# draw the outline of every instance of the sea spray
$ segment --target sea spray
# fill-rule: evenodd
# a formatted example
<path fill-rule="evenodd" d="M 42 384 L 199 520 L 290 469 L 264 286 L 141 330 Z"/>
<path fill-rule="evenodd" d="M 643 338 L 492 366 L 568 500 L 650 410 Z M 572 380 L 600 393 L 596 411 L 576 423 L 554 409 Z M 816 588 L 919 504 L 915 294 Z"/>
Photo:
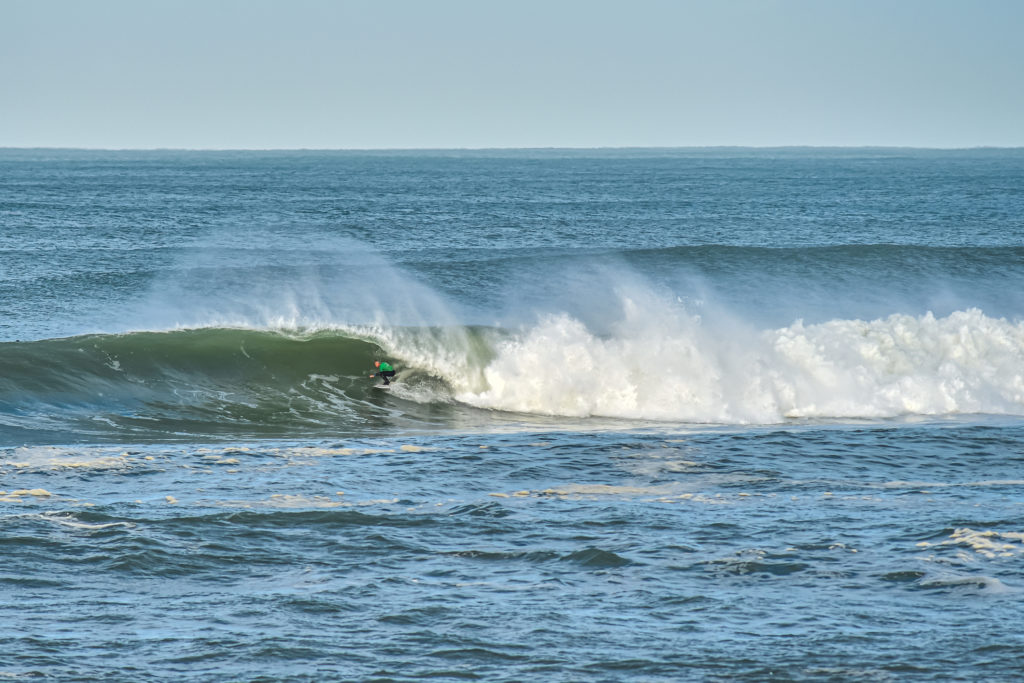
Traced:
<path fill-rule="evenodd" d="M 257 243 L 269 238 L 275 240 L 280 249 L 251 249 L 242 244 L 225 244 L 226 237 L 215 231 L 202 241 L 212 246 L 184 251 L 151 283 L 139 299 L 120 313 L 121 327 L 111 331 L 216 328 L 264 329 L 307 333 L 323 330 L 363 327 L 426 326 L 454 327 L 459 321 L 451 303 L 413 273 L 393 263 L 386 250 L 376 249 L 358 240 L 321 231 L 285 239 L 268 228 L 251 228 L 247 239 Z"/>

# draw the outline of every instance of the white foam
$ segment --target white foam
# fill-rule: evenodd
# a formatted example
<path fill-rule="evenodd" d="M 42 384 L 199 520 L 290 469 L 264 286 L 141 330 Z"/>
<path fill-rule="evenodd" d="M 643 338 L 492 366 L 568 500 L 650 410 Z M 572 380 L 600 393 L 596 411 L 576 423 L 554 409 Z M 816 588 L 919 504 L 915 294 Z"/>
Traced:
<path fill-rule="evenodd" d="M 127 467 L 131 460 L 131 455 L 117 448 L 93 447 L 28 446 L 0 451 L 0 463 L 21 469 L 36 469 L 49 470 L 72 469 L 115 469 Z"/>
<path fill-rule="evenodd" d="M 1016 557 L 1024 553 L 1024 533 L 1016 532 L 1001 532 L 989 529 L 982 531 L 966 528 L 956 528 L 949 538 L 937 543 L 923 542 L 917 543 L 918 547 L 926 548 L 933 546 L 953 546 L 970 549 L 979 555 L 991 559 Z"/>
<path fill-rule="evenodd" d="M 809 326 L 799 321 L 785 328 L 757 331 L 725 319 L 710 324 L 677 308 L 626 301 L 624 319 L 607 334 L 598 335 L 569 315 L 553 315 L 497 345 L 497 357 L 476 377 L 457 366 L 446 369 L 458 400 L 483 408 L 561 416 L 594 416 L 713 423 L 774 423 L 790 418 L 881 418 L 908 415 L 939 415 L 961 413 L 1024 414 L 1024 324 L 985 316 L 979 309 L 960 311 L 943 318 L 899 314 L 871 321 L 837 320 Z M 444 363 L 434 363 L 438 372 L 445 372 Z"/>

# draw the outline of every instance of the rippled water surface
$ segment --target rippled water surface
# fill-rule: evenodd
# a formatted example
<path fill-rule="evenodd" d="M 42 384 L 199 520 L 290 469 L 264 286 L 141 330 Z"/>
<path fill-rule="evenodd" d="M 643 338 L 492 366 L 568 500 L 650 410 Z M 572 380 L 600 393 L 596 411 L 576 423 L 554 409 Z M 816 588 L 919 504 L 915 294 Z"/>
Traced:
<path fill-rule="evenodd" d="M 916 673 L 929 678 L 1013 678 L 1021 673 L 1020 587 L 1024 582 L 1020 426 L 946 424 L 680 432 L 558 432 L 444 436 L 313 445 L 271 441 L 229 446 L 94 448 L 34 447 L 4 450 L 5 476 L 27 490 L 5 495 L 3 590 L 18 599 L 4 602 L 3 620 L 19 627 L 2 638 L 6 671 L 62 677 L 289 679 L 455 677 L 493 679 L 864 678 L 874 680 Z"/>

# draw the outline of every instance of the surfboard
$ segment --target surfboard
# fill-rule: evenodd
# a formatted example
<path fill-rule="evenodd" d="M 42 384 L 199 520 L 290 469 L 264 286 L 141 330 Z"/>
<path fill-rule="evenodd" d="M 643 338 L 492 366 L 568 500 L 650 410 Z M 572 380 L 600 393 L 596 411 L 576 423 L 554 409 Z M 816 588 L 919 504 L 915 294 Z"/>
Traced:
<path fill-rule="evenodd" d="M 390 389 L 390 385 L 379 384 L 372 387 L 375 389 L 387 390 Z"/>

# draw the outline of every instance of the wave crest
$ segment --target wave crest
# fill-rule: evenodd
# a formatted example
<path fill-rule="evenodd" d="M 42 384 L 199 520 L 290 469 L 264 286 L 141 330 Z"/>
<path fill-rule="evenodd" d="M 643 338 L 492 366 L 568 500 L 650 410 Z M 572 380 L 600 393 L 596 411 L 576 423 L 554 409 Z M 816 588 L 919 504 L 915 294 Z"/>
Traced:
<path fill-rule="evenodd" d="M 794 419 L 881 419 L 909 415 L 986 414 L 1024 415 L 1024 324 L 988 317 L 975 308 L 944 317 L 897 315 L 871 321 L 840 320 L 759 331 L 726 316 L 706 320 L 677 307 L 625 299 L 622 319 L 600 334 L 569 314 L 551 315 L 520 331 L 473 327 L 387 327 L 295 333 L 217 328 L 91 336 L 0 344 L 0 428 L 48 430 L 67 429 L 78 435 L 108 431 L 148 434 L 304 434 L 350 428 L 364 434 L 402 424 L 457 424 L 472 409 L 569 418 L 595 417 L 710 424 L 769 424 Z M 391 358 L 400 368 L 401 380 L 385 399 L 368 378 L 374 358 Z"/>

